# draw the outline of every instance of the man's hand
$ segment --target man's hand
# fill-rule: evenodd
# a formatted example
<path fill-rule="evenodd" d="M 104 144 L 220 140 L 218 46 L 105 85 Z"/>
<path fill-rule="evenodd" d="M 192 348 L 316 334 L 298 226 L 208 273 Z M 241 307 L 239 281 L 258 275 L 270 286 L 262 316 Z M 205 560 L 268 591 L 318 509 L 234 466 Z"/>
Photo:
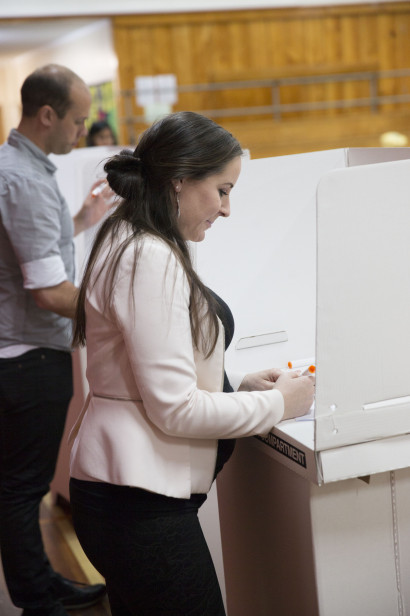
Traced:
<path fill-rule="evenodd" d="M 74 235 L 77 235 L 81 232 L 91 227 L 101 220 L 102 218 L 114 204 L 114 198 L 115 194 L 111 189 L 105 180 L 98 180 L 92 185 L 91 189 L 84 202 L 82 207 L 73 219 L 74 225 Z M 99 188 L 102 187 L 101 191 L 97 190 L 93 195 L 94 190 Z"/>

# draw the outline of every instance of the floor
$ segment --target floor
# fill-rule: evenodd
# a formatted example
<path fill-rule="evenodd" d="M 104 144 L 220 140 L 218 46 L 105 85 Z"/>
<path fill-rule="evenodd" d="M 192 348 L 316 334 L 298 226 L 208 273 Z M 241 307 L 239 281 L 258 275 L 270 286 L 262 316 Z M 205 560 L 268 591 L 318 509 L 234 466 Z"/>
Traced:
<path fill-rule="evenodd" d="M 73 529 L 69 509 L 64 502 L 54 503 L 50 493 L 44 499 L 41 507 L 40 520 L 46 552 L 54 568 L 68 578 L 83 582 L 98 583 L 104 580 L 89 562 L 80 546 Z M 13 606 L 8 595 L 2 571 L 0 565 L 0 616 L 20 616 L 22 610 Z M 81 610 L 73 610 L 69 612 L 71 616 L 111 616 L 108 600 L 106 598 L 96 606 Z"/>

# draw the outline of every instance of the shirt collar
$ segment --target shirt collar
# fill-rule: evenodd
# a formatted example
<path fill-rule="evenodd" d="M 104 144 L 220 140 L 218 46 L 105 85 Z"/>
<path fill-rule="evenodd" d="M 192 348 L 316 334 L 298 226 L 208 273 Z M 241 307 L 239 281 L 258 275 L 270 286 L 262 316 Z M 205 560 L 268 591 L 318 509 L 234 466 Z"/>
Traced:
<path fill-rule="evenodd" d="M 8 143 L 12 146 L 16 147 L 20 149 L 26 149 L 38 159 L 42 161 L 45 167 L 50 173 L 54 173 L 57 169 L 57 168 L 54 164 L 44 152 L 29 139 L 23 135 L 16 129 L 12 129 L 9 135 L 8 139 Z"/>

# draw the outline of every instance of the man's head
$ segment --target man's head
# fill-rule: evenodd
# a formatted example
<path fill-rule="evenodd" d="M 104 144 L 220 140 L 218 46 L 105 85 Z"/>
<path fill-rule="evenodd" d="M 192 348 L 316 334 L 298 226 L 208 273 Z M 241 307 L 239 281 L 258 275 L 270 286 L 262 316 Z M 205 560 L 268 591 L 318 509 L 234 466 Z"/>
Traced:
<path fill-rule="evenodd" d="M 38 69 L 28 76 L 21 87 L 22 111 L 22 119 L 18 129 L 46 153 L 64 154 L 70 152 L 77 144 L 80 138 L 86 135 L 87 131 L 84 123 L 88 116 L 91 101 L 91 97 L 87 86 L 81 78 L 68 68 L 54 64 L 50 64 Z"/>

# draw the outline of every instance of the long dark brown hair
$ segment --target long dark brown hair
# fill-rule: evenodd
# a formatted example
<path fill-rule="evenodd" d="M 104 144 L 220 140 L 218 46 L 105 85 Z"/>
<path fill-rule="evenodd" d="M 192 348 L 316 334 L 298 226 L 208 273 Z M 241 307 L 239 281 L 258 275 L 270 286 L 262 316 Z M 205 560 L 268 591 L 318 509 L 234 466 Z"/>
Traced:
<path fill-rule="evenodd" d="M 121 199 L 115 210 L 102 224 L 94 242 L 80 288 L 74 327 L 73 345 L 84 345 L 86 340 L 85 296 L 95 264 L 104 243 L 108 240 L 112 246 L 126 222 L 129 230 L 125 240 L 110 251 L 110 255 L 104 265 L 106 276 L 106 301 L 109 302 L 112 295 L 115 276 L 122 256 L 127 247 L 134 243 L 134 276 L 138 258 L 138 238 L 147 233 L 166 242 L 184 269 L 190 286 L 190 321 L 193 340 L 196 347 L 202 349 L 206 356 L 210 355 L 215 347 L 218 335 L 217 307 L 214 299 L 193 268 L 188 246 L 179 231 L 175 193 L 172 180 L 186 178 L 199 180 L 223 171 L 227 164 L 242 153 L 241 145 L 229 132 L 208 118 L 193 112 L 179 112 L 170 115 L 155 123 L 143 133 L 135 150 L 124 150 L 107 161 L 104 167 L 109 185 Z M 208 321 L 207 335 L 203 336 L 201 324 Z"/>

